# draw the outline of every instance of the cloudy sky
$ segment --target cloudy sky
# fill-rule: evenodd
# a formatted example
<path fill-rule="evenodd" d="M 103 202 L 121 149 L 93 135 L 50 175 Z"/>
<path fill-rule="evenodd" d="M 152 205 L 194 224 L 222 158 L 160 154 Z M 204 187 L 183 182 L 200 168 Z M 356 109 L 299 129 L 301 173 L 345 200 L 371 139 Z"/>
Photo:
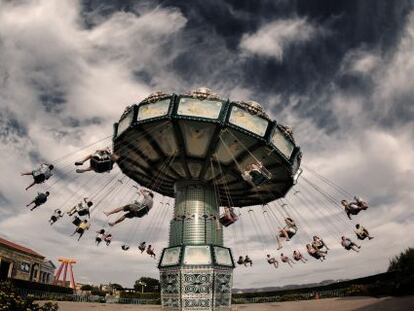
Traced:
<path fill-rule="evenodd" d="M 55 207 L 66 207 L 108 181 L 111 175 L 75 178 L 68 165 L 78 154 L 57 162 L 65 165 L 47 185 L 25 192 L 31 177 L 19 177 L 21 171 L 29 170 L 40 162 L 59 159 L 83 146 L 111 135 L 112 126 L 127 105 L 139 101 L 155 90 L 179 93 L 206 85 L 223 96 L 235 99 L 253 99 L 261 103 L 274 119 L 292 126 L 304 153 L 304 165 L 317 171 L 351 193 L 361 195 L 370 202 L 371 208 L 356 218 L 376 236 L 374 240 L 364 243 L 360 254 L 349 253 L 339 247 L 337 240 L 341 234 L 351 234 L 352 225 L 338 209 L 328 204 L 303 178 L 298 185 L 299 195 L 289 194 L 288 200 L 302 230 L 284 251 L 289 252 L 305 243 L 314 232 L 324 236 L 332 249 L 325 264 L 313 261 L 290 268 L 284 266 L 275 271 L 264 262 L 265 253 L 279 254 L 259 208 L 255 214 L 263 225 L 257 231 L 246 212 L 238 224 L 226 231 L 226 242 L 237 253 L 249 253 L 255 262 L 254 269 L 235 269 L 234 286 L 239 288 L 273 286 L 361 276 L 384 271 L 390 257 L 414 243 L 413 177 L 414 166 L 414 4 L 408 0 L 332 1 L 312 0 L 272 0 L 253 3 L 249 1 L 4 1 L 0 1 L 0 145 L 2 152 L 0 187 L 0 235 L 33 248 L 55 261 L 60 256 L 76 257 L 79 261 L 75 269 L 78 281 L 99 283 L 113 281 L 130 287 L 140 275 L 157 276 L 155 261 L 134 252 L 122 252 L 119 246 L 124 242 L 135 243 L 142 238 L 156 240 L 155 246 L 159 251 L 167 242 L 169 209 L 160 209 L 136 225 L 130 222 L 115 230 L 114 247 L 94 247 L 92 231 L 78 243 L 69 235 L 73 229 L 66 217 L 51 228 L 46 221 Z M 24 207 L 39 190 L 50 188 L 53 195 L 47 205 L 33 212 Z M 126 185 L 113 196 L 112 204 L 121 203 L 132 195 L 132 188 Z M 339 199 L 339 195 L 306 169 L 303 175 Z M 95 222 L 92 229 L 97 229 L 105 219 L 99 211 L 94 214 Z M 281 218 L 284 214 L 275 203 L 276 215 Z M 108 139 L 90 148 L 110 143 Z"/>

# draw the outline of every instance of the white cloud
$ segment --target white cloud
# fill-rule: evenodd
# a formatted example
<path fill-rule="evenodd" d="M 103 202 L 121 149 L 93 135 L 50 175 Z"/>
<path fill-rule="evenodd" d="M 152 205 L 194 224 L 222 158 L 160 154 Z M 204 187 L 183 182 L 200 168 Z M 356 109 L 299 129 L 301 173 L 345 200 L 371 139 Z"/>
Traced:
<path fill-rule="evenodd" d="M 344 60 L 342 71 L 345 73 L 352 73 L 361 74 L 365 75 L 370 74 L 380 65 L 381 58 L 374 53 L 361 50 L 354 50 L 356 51 L 349 52 L 346 56 Z"/>
<path fill-rule="evenodd" d="M 353 109 L 360 109 L 359 113 L 354 113 L 360 118 L 365 118 L 365 121 L 375 121 L 387 119 L 397 119 L 412 120 L 414 117 L 414 105 L 410 104 L 414 95 L 414 12 L 408 15 L 406 24 L 400 40 L 391 53 L 380 55 L 377 50 L 370 51 L 365 48 L 352 50 L 348 52 L 343 61 L 340 74 L 352 73 L 361 75 L 371 80 L 373 84 L 373 89 L 371 93 L 363 96 L 360 94 L 341 94 L 334 100 L 338 100 L 336 107 L 337 113 L 342 113 L 346 110 Z M 353 101 L 358 101 L 361 103 L 357 104 Z M 397 110 L 403 107 L 403 110 Z"/>
<path fill-rule="evenodd" d="M 240 43 L 241 49 L 247 53 L 262 56 L 272 57 L 281 62 L 283 59 L 284 53 L 286 49 L 293 44 L 298 43 L 303 43 L 311 40 L 322 31 L 302 18 L 293 18 L 291 19 L 276 20 L 263 26 L 256 32 L 252 34 L 245 34 Z"/>

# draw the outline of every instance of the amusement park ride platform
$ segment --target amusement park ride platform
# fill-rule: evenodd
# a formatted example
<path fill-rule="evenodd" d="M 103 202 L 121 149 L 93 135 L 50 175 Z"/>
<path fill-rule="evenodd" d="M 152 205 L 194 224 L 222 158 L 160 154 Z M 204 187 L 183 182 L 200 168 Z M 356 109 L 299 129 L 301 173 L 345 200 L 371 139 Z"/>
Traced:
<path fill-rule="evenodd" d="M 140 184 L 162 194 L 176 199 L 173 218 L 170 223 L 169 247 L 164 250 L 159 263 L 161 278 L 161 297 L 163 308 L 170 310 L 230 310 L 231 301 L 232 273 L 234 262 L 230 249 L 223 247 L 223 229 L 218 222 L 220 206 L 243 206 L 261 205 L 284 196 L 294 184 L 300 167 L 301 152 L 288 128 L 270 119 L 257 102 L 248 102 L 224 100 L 206 88 L 200 88 L 190 93 L 181 95 L 156 92 L 138 104 L 127 108 L 118 123 L 114 124 L 113 151 L 121 157 L 119 165 L 123 173 Z M 263 172 L 268 181 L 256 187 L 242 179 L 242 174 L 250 164 L 263 164 Z"/>

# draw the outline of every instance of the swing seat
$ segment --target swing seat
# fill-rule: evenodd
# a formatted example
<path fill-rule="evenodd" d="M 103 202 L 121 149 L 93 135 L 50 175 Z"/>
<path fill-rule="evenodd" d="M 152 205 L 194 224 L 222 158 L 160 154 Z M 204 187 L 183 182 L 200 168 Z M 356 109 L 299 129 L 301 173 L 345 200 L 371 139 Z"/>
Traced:
<path fill-rule="evenodd" d="M 368 237 L 365 235 L 361 235 L 357 233 L 356 234 L 357 238 L 360 240 L 364 240 Z"/>
<path fill-rule="evenodd" d="M 368 204 L 366 202 L 360 201 L 362 202 L 357 202 L 358 207 L 362 210 L 364 210 L 368 209 Z"/>
<path fill-rule="evenodd" d="M 125 244 L 121 246 L 121 249 L 125 251 L 129 250 L 130 246 L 129 248 L 129 245 Z"/>
<path fill-rule="evenodd" d="M 77 217 L 76 216 L 72 222 L 75 226 L 79 226 L 81 222 L 81 219 Z"/>
<path fill-rule="evenodd" d="M 108 153 L 96 153 L 98 154 L 94 154 L 90 160 L 90 167 L 97 173 L 102 173 L 111 171 L 113 167 L 114 163 L 111 159 L 111 155 Z"/>
<path fill-rule="evenodd" d="M 220 217 L 219 222 L 225 227 L 227 227 L 234 223 L 238 220 L 238 217 L 236 215 L 232 216 L 227 214 L 225 214 Z"/>
<path fill-rule="evenodd" d="M 322 256 L 320 254 L 316 253 L 309 253 L 310 256 L 316 259 L 321 259 Z"/>
<path fill-rule="evenodd" d="M 102 173 L 111 171 L 113 167 L 113 162 L 110 160 L 97 160 L 93 158 L 90 163 L 91 168 L 97 173 Z"/>
<path fill-rule="evenodd" d="M 362 209 L 350 207 L 347 211 L 350 214 L 354 216 L 359 214 L 360 213 Z"/>
<path fill-rule="evenodd" d="M 42 183 L 46 181 L 46 177 L 45 177 L 44 173 L 34 171 L 36 172 L 33 173 L 33 177 L 36 184 L 38 184 Z"/>
<path fill-rule="evenodd" d="M 83 210 L 79 210 L 78 213 L 79 216 L 84 216 L 89 215 L 89 209 L 81 209 Z"/>
<path fill-rule="evenodd" d="M 272 176 L 271 174 L 266 168 L 262 167 L 259 169 L 255 169 L 250 171 L 249 173 L 252 181 L 255 186 L 259 186 L 268 182 L 269 182 Z"/>

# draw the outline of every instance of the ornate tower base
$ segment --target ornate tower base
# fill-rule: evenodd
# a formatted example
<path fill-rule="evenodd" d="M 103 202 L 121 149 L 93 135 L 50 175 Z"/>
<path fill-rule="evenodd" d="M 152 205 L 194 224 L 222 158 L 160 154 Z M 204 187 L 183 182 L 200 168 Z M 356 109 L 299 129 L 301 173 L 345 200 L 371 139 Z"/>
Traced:
<path fill-rule="evenodd" d="M 218 221 L 219 211 L 215 192 L 212 187 L 204 183 L 180 181 L 176 183 L 175 188 L 176 202 L 174 216 L 170 225 L 170 234 L 169 247 L 164 249 L 159 263 L 161 287 L 161 300 L 163 308 L 167 310 L 230 310 L 231 304 L 232 272 L 234 263 L 230 249 L 223 247 L 223 230 Z"/>

